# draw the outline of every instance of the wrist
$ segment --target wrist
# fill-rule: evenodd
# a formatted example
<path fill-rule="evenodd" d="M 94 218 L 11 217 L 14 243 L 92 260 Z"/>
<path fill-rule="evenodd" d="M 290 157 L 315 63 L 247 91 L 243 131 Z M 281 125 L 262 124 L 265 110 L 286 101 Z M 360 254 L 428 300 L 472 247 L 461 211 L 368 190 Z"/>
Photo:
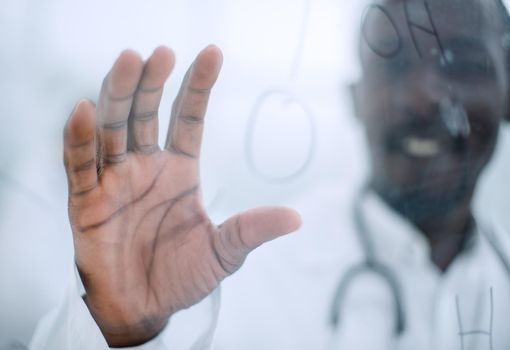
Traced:
<path fill-rule="evenodd" d="M 93 310 L 87 301 L 86 295 L 84 295 L 83 299 L 106 341 L 109 347 L 116 348 L 140 346 L 156 338 L 164 329 L 168 323 L 169 318 L 166 317 L 162 319 L 148 318 L 135 322 L 131 322 L 123 324 L 117 323 L 113 325 L 111 322 L 107 322 Z"/>

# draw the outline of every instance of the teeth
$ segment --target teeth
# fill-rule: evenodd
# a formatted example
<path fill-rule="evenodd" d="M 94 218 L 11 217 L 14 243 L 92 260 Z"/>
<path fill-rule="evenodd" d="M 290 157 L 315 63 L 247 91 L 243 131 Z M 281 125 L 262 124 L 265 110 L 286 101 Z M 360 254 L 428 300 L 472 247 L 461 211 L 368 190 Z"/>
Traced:
<path fill-rule="evenodd" d="M 416 137 L 409 137 L 403 140 L 403 147 L 407 154 L 415 157 L 426 158 L 436 156 L 440 151 L 440 145 L 438 141 L 433 139 L 420 138 Z"/>

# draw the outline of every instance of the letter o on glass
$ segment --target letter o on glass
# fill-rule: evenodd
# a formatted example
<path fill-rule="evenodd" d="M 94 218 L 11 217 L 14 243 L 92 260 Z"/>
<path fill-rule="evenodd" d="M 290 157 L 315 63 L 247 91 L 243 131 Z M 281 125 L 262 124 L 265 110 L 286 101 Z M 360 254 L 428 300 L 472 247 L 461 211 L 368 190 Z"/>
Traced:
<path fill-rule="evenodd" d="M 365 42 L 372 51 L 377 55 L 386 58 L 390 58 L 396 55 L 400 50 L 402 46 L 402 39 L 399 31 L 395 21 L 392 17 L 388 10 L 381 5 L 377 4 L 371 4 L 366 8 L 362 17 L 362 26 L 361 31 Z M 374 16 L 378 13 L 384 17 L 385 17 L 389 24 L 392 28 L 395 34 L 396 43 L 394 47 L 387 48 L 379 47 L 372 42 L 369 37 L 367 26 L 368 21 L 371 16 Z"/>
<path fill-rule="evenodd" d="M 302 175 L 310 165 L 314 155 L 317 141 L 316 134 L 315 120 L 312 114 L 304 104 L 289 91 L 282 89 L 271 89 L 262 93 L 257 99 L 252 107 L 247 125 L 245 143 L 245 154 L 248 165 L 252 172 L 267 182 L 280 183 L 286 182 L 294 179 Z M 308 123 L 310 140 L 304 160 L 293 169 L 295 170 L 283 175 L 272 175 L 265 171 L 262 171 L 255 161 L 255 147 L 254 143 L 255 135 L 255 129 L 263 116 L 262 111 L 265 103 L 270 103 L 270 99 L 275 99 L 280 100 L 284 108 L 294 107 L 299 109 L 306 118 Z"/>

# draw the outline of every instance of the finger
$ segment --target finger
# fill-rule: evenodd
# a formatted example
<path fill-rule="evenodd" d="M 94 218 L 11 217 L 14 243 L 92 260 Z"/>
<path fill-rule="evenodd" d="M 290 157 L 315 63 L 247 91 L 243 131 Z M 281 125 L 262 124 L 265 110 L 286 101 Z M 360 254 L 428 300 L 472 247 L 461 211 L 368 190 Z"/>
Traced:
<path fill-rule="evenodd" d="M 229 219 L 220 226 L 220 232 L 213 238 L 214 246 L 218 260 L 224 271 L 228 274 L 235 272 L 241 265 L 249 253 L 262 244 L 281 236 L 297 230 L 301 225 L 301 219 L 299 214 L 295 211 L 291 209 L 283 207 L 262 207 L 239 214 Z"/>
<path fill-rule="evenodd" d="M 177 154 L 191 158 L 197 158 L 199 155 L 203 129 L 203 122 L 211 89 L 216 81 L 222 64 L 222 55 L 220 50 L 216 47 L 211 45 L 201 51 L 190 68 L 186 77 L 183 82 L 176 100 L 173 107 L 170 126 L 168 132 L 166 147 L 168 150 Z"/>
<path fill-rule="evenodd" d="M 114 64 L 110 72 L 105 79 L 101 93 L 97 110 L 99 122 L 102 151 L 102 160 L 104 164 L 113 164 L 121 162 L 126 158 L 127 146 L 127 133 L 128 119 L 132 104 L 134 93 L 139 82 L 143 68 L 143 62 L 138 54 L 133 51 L 127 50 L 122 53 Z"/>
<path fill-rule="evenodd" d="M 169 49 L 163 46 L 157 48 L 146 62 L 142 76 L 134 98 L 129 119 L 129 143 L 130 150 L 145 153 L 152 153 L 158 149 L 158 111 L 163 91 L 163 87 L 175 64 L 175 57 L 173 52 Z"/>
<path fill-rule="evenodd" d="M 95 134 L 96 123 L 95 108 L 92 103 L 86 100 L 82 100 L 77 105 L 71 115 L 64 130 L 64 162 L 68 180 L 70 195 L 80 195 L 92 191 L 97 185 L 96 151 Z"/>

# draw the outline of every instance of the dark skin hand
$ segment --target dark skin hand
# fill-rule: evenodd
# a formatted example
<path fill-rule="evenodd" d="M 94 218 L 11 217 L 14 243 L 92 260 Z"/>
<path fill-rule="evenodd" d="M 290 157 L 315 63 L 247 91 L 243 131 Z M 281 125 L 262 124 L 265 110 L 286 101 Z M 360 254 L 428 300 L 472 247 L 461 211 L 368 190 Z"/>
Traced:
<path fill-rule="evenodd" d="M 210 92 L 219 74 L 223 56 L 217 47 L 209 46 L 199 54 L 187 73 L 174 104 L 166 144 L 162 150 L 158 145 L 158 112 L 163 86 L 174 66 L 174 53 L 166 47 L 159 47 L 145 63 L 134 51 L 123 51 L 105 79 L 97 107 L 84 99 L 77 104 L 65 128 L 64 157 L 69 186 L 69 216 L 73 233 L 76 263 L 86 290 L 86 304 L 110 347 L 134 346 L 145 343 L 160 333 L 173 313 L 194 305 L 214 290 L 222 280 L 239 269 L 249 252 L 263 243 L 295 230 L 300 226 L 300 217 L 295 211 L 282 207 L 263 207 L 237 214 L 218 226 L 210 221 L 202 203 L 199 175 L 199 156 L 205 114 Z"/>

